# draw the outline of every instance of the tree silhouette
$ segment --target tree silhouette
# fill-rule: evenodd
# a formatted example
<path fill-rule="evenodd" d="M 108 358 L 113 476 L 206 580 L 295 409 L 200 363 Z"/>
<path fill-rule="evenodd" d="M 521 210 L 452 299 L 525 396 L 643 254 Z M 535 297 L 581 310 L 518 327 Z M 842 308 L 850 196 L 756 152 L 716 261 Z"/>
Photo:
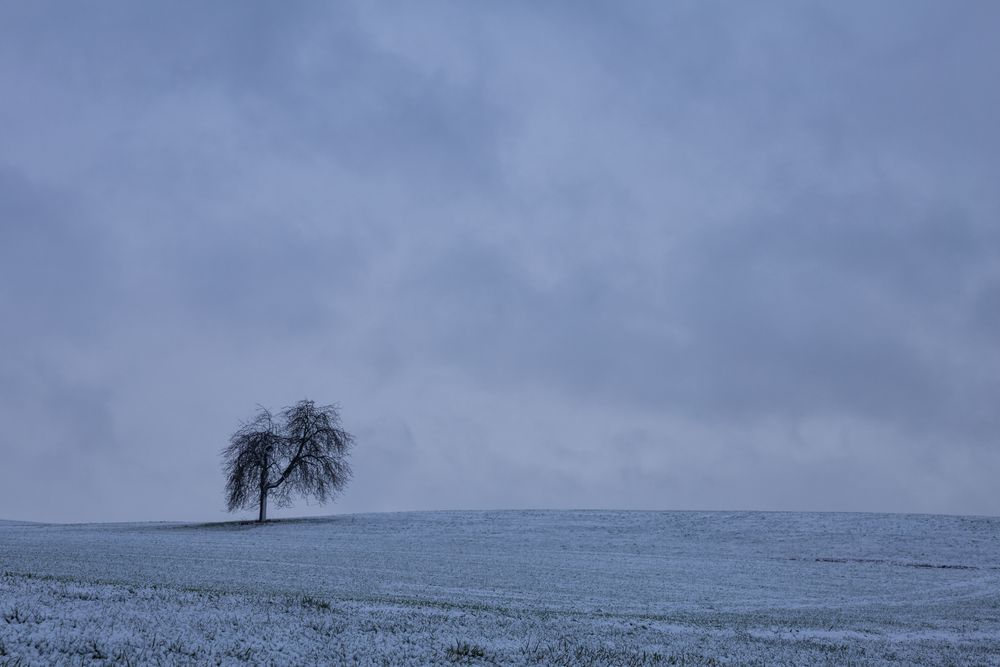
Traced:
<path fill-rule="evenodd" d="M 293 495 L 312 497 L 322 503 L 331 499 L 344 488 L 351 475 L 351 469 L 346 459 L 354 440 L 352 435 L 342 428 L 338 407 L 334 405 L 317 406 L 312 400 L 303 400 L 282 410 L 277 420 L 267 408 L 260 407 L 254 418 L 240 426 L 230 439 L 229 445 L 223 449 L 223 466 L 227 476 L 226 491 L 228 511 L 259 507 L 258 523 L 266 521 L 269 497 L 278 507 L 290 505 Z"/>

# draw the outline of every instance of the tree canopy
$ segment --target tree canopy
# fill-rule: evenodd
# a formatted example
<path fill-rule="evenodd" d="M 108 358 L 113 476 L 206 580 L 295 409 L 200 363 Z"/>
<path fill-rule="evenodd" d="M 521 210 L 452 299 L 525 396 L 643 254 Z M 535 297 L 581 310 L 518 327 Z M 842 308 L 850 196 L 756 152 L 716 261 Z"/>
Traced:
<path fill-rule="evenodd" d="M 329 501 L 343 490 L 352 474 L 346 457 L 354 443 L 354 437 L 342 427 L 337 405 L 317 405 L 307 398 L 283 409 L 276 417 L 268 408 L 260 407 L 253 419 L 242 424 L 231 437 L 228 445 L 223 450 L 223 466 L 227 476 L 226 493 L 228 511 L 259 507 L 258 522 L 266 521 L 268 501 L 273 500 L 278 507 L 289 505 L 293 496 L 310 497 L 322 503 Z"/>

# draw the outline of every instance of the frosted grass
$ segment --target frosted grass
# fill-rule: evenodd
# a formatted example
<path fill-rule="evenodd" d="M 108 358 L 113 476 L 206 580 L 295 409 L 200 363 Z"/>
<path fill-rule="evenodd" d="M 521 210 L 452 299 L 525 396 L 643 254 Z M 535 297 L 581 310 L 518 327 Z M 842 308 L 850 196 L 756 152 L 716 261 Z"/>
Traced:
<path fill-rule="evenodd" d="M 161 524 L 53 525 L 0 523 L 0 664 L 561 664 L 565 665 L 724 664 L 1000 664 L 1000 520 L 990 518 L 851 514 L 509 511 L 350 515 L 256 526 L 235 524 Z"/>

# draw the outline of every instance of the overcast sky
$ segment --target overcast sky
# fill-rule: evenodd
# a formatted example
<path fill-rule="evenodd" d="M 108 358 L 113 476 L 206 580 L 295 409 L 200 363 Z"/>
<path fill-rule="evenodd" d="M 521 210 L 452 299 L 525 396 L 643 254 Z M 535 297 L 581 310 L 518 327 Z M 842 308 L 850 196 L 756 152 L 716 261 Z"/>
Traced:
<path fill-rule="evenodd" d="M 276 515 L 451 508 L 607 508 L 883 511 L 1000 514 L 1000 5 L 984 2 L 578 2 L 0 2 L 0 518 L 55 521 L 215 519 L 225 517 L 219 450 L 258 403 L 278 409 L 304 397 L 341 404 L 345 426 L 356 435 L 353 482 L 333 506 L 297 505 Z"/>

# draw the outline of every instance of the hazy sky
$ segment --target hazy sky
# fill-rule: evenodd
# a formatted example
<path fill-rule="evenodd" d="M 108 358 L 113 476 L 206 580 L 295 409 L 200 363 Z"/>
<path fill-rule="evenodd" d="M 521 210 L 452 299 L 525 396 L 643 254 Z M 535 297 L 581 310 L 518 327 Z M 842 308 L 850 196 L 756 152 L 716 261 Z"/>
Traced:
<path fill-rule="evenodd" d="M 277 515 L 441 508 L 585 508 L 851 510 L 1000 514 L 1000 2 L 930 2 L 466 2 L 0 2 L 0 518 L 59 521 L 222 518 L 224 506 L 219 450 L 257 403 L 279 408 L 304 397 L 341 404 L 346 427 L 357 435 L 353 482 L 333 506 L 298 505 Z"/>

